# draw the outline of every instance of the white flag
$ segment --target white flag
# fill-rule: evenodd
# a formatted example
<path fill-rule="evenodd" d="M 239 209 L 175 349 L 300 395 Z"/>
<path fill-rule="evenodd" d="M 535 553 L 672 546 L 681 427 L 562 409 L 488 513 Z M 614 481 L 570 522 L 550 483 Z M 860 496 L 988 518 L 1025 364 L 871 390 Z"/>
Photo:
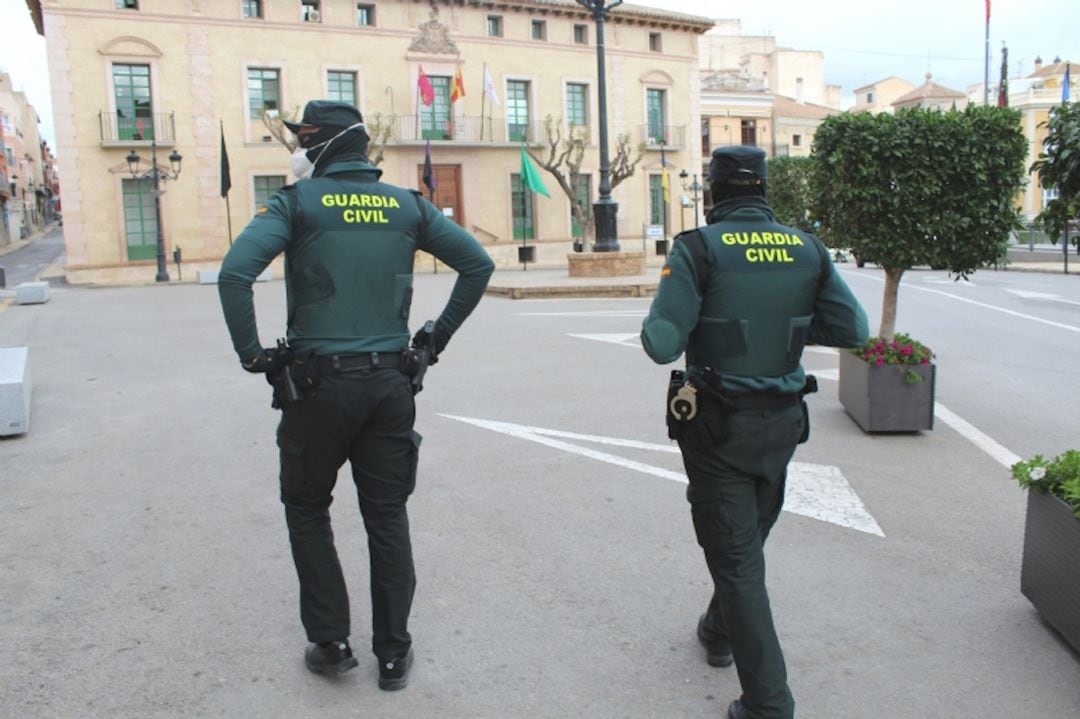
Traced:
<path fill-rule="evenodd" d="M 484 69 L 484 91 L 492 105 L 500 106 L 494 83 L 485 64 Z"/>

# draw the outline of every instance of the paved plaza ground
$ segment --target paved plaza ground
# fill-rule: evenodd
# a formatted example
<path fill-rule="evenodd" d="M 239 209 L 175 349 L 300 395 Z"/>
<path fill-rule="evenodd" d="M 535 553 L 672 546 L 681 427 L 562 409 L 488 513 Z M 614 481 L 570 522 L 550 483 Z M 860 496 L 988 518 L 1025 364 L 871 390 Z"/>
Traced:
<path fill-rule="evenodd" d="M 215 286 L 177 285 L 111 288 L 53 287 L 46 305 L 0 305 L 0 347 L 29 346 L 34 388 L 30 433 L 0 442 L 0 717 L 315 717 L 718 717 L 739 691 L 735 672 L 707 666 L 692 631 L 711 589 L 693 534 L 678 455 L 665 435 L 660 407 L 668 368 L 652 365 L 635 341 L 649 299 L 484 300 L 434 368 L 419 399 L 417 428 L 424 436 L 416 494 L 409 503 L 419 583 L 412 622 L 417 661 L 405 692 L 380 693 L 370 643 L 366 544 L 346 469 L 333 508 L 338 545 L 352 593 L 354 636 L 361 667 L 339 682 L 328 681 L 304 669 L 295 580 L 277 488 L 274 422 L 267 384 L 239 369 L 222 320 Z M 1080 716 L 1080 662 L 1018 592 L 1025 500 L 1003 466 L 944 423 L 923 434 L 885 437 L 862 434 L 836 401 L 835 353 L 814 350 L 805 363 L 824 378 L 822 392 L 812 398 L 813 438 L 797 452 L 788 507 L 768 543 L 769 587 L 800 716 L 807 719 L 1060 718 Z M 284 288 L 279 280 L 256 285 L 262 339 L 268 343 L 283 332 Z M 418 275 L 413 323 L 435 315 L 450 290 L 452 274 Z M 493 286 L 543 282 L 542 271 L 498 272 Z"/>

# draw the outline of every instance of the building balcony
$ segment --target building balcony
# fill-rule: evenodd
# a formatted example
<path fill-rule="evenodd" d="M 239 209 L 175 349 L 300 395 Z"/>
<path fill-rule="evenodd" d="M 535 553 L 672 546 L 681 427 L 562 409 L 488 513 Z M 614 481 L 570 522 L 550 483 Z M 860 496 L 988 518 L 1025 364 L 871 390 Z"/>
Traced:
<path fill-rule="evenodd" d="M 160 146 L 175 146 L 175 126 L 174 113 L 158 113 L 134 117 L 126 117 L 103 111 L 99 113 L 99 128 L 102 147 L 129 147 L 148 146 L 153 140 Z"/>
<path fill-rule="evenodd" d="M 638 127 L 639 131 L 647 149 L 659 151 L 662 145 L 665 150 L 682 150 L 685 146 L 686 129 L 684 125 L 678 126 L 645 124 Z"/>
<path fill-rule="evenodd" d="M 437 141 L 477 145 L 514 145 L 522 143 L 534 144 L 539 141 L 539 133 L 535 123 L 514 124 L 498 118 L 471 116 L 452 116 L 435 122 L 430 115 L 399 115 L 391 118 L 393 129 L 389 144 L 404 145 Z"/>

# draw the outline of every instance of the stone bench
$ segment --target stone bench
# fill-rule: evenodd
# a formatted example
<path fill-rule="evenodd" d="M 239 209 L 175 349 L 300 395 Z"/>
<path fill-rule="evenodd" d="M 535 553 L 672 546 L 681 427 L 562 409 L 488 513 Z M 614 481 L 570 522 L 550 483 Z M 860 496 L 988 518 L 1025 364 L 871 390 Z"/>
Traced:
<path fill-rule="evenodd" d="M 29 431 L 31 394 L 32 386 L 28 361 L 28 349 L 24 347 L 0 348 L 0 436 L 22 434 Z"/>

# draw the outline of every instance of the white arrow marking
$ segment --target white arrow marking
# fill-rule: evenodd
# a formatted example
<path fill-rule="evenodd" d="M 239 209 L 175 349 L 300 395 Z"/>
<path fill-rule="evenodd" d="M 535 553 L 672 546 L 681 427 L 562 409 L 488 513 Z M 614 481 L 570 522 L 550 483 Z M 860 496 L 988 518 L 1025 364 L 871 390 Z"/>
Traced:
<path fill-rule="evenodd" d="M 1020 297 L 1026 299 L 1040 299 L 1067 303 L 1069 304 L 1080 305 L 1080 302 L 1065 299 L 1055 294 L 1022 290 L 1008 289 L 1007 291 Z"/>
<path fill-rule="evenodd" d="M 804 516 L 882 537 L 886 536 L 837 467 L 797 462 L 790 462 L 784 510 Z M 618 438 L 590 435 L 496 421 L 441 414 L 444 417 L 636 471 L 685 484 L 688 480 L 684 474 L 563 441 L 569 439 L 612 446 L 667 453 L 680 453 L 675 444 L 665 445 Z"/>
<path fill-rule="evenodd" d="M 639 333 L 598 333 L 594 334 L 569 334 L 568 336 L 577 338 L 605 342 L 638 348 L 642 345 L 636 340 L 639 338 Z"/>

